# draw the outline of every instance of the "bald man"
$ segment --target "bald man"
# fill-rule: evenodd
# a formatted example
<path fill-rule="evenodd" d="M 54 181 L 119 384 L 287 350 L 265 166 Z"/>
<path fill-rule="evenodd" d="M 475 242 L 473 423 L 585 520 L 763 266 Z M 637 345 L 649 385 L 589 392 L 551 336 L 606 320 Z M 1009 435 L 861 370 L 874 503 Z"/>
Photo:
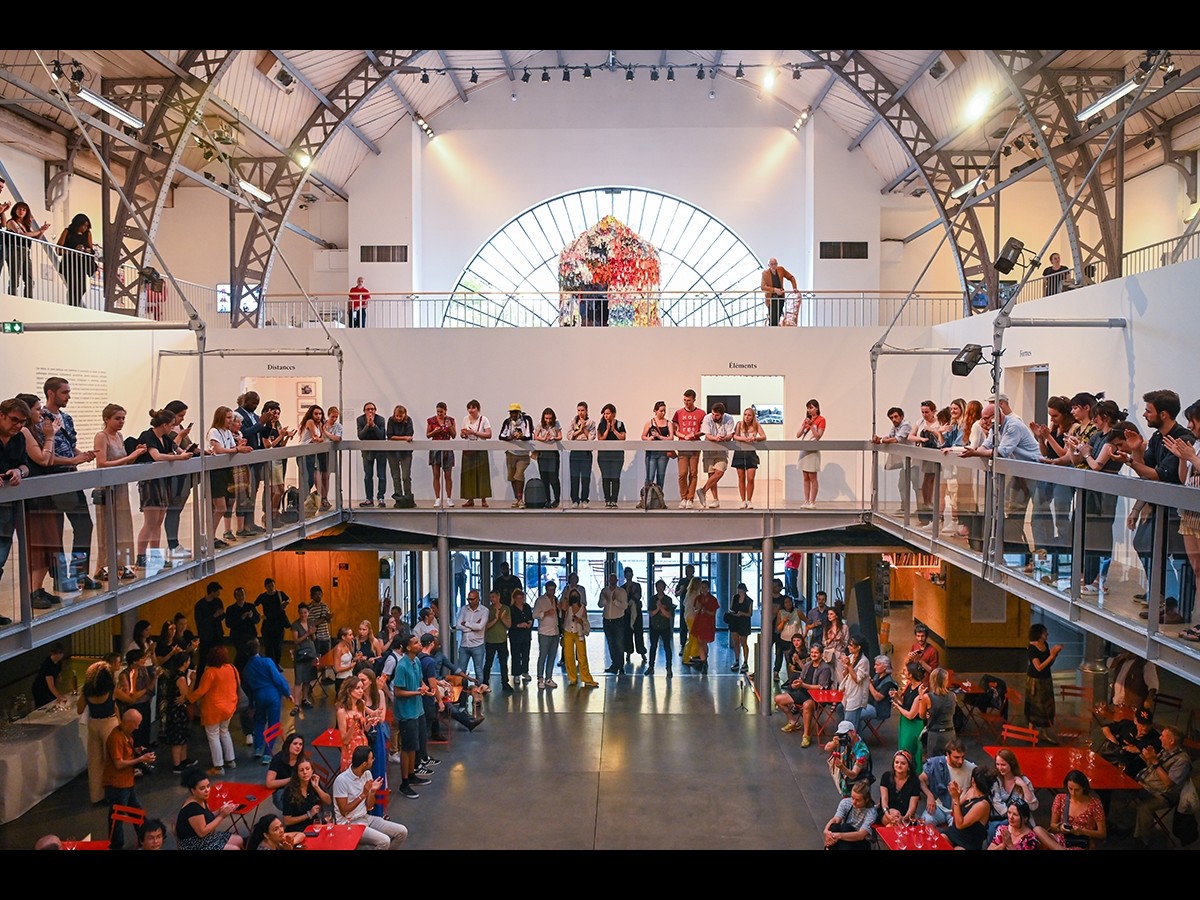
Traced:
<path fill-rule="evenodd" d="M 124 849 L 124 828 L 122 823 L 113 821 L 112 817 L 115 805 L 141 807 L 135 792 L 135 767 L 139 765 L 152 765 L 156 758 L 154 753 L 134 747 L 132 737 L 142 722 L 142 714 L 135 709 L 129 709 L 122 716 L 119 726 L 110 733 L 105 743 L 105 754 L 103 766 L 103 780 L 105 799 L 109 807 L 109 825 L 112 837 L 110 846 L 112 850 Z"/>
<path fill-rule="evenodd" d="M 796 278 L 787 270 L 778 263 L 777 259 L 771 258 L 761 276 L 761 289 L 764 295 L 764 301 L 768 310 L 770 325 L 777 326 L 781 324 L 785 307 L 786 293 L 783 286 L 784 281 L 790 281 L 793 292 L 798 292 L 798 286 Z"/>

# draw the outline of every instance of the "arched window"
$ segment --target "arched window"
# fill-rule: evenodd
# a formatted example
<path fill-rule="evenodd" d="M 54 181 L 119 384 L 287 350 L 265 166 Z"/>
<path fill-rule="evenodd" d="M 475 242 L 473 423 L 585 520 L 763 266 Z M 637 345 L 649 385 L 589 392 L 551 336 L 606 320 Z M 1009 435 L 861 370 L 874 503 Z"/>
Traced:
<path fill-rule="evenodd" d="M 758 288 L 762 266 L 741 238 L 709 213 L 673 196 L 634 187 L 602 187 L 580 190 L 550 199 L 521 213 L 493 235 L 463 270 L 443 317 L 443 326 L 490 327 L 500 325 L 529 327 L 559 324 L 558 257 L 563 248 L 606 216 L 613 215 L 656 249 L 661 270 L 659 314 L 663 325 L 750 325 L 762 316 L 752 293 Z"/>

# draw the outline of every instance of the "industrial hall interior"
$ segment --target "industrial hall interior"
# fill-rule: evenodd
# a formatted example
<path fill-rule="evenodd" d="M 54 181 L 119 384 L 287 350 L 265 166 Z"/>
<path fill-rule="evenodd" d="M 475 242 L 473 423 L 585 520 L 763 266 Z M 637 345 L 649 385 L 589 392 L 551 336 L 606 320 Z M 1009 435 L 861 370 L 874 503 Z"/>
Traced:
<path fill-rule="evenodd" d="M 84 50 L 0 50 L 0 850 L 423 849 L 478 849 L 1195 850 L 1200 776 L 1200 383 L 1184 339 L 1199 279 L 1200 50 Z"/>

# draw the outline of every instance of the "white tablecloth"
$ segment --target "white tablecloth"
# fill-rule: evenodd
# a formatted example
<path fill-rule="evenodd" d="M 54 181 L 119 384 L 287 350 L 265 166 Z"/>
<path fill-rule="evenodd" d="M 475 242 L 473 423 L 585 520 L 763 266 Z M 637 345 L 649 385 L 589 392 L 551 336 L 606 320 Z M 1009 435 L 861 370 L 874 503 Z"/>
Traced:
<path fill-rule="evenodd" d="M 72 705 L 65 710 L 51 711 L 53 707 L 43 707 L 18 722 L 0 728 L 0 823 L 6 823 L 20 816 L 87 768 L 87 730 Z"/>

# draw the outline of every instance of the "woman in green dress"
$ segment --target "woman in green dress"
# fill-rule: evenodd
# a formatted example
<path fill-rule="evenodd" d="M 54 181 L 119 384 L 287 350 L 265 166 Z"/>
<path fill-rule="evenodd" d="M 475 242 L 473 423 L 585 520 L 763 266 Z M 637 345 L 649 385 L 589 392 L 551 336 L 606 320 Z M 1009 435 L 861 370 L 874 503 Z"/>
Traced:
<path fill-rule="evenodd" d="M 920 739 L 929 707 L 929 700 L 927 691 L 922 683 L 923 670 L 918 663 L 909 663 L 906 669 L 908 675 L 907 684 L 904 692 L 893 699 L 893 704 L 899 712 L 897 741 L 899 750 L 906 750 L 913 757 L 913 772 L 919 772 L 923 764 L 923 749 Z"/>

